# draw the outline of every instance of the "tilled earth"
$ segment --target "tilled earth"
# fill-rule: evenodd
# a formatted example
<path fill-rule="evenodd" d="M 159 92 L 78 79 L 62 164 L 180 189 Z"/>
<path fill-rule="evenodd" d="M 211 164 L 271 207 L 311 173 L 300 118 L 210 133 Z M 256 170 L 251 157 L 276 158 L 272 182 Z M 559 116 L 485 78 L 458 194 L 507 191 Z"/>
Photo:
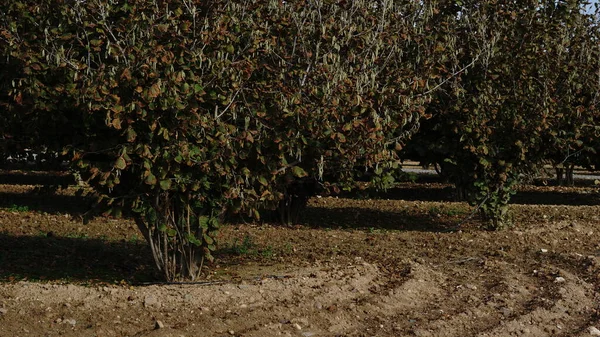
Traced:
<path fill-rule="evenodd" d="M 312 199 L 304 215 L 304 224 L 292 227 L 252 223 L 228 224 L 222 230 L 217 262 L 205 266 L 205 279 L 193 284 L 161 284 L 155 282 L 150 256 L 131 221 L 98 217 L 84 226 L 76 213 L 62 213 L 60 204 L 54 205 L 54 212 L 45 208 L 43 198 L 63 198 L 60 193 L 36 198 L 27 209 L 0 199 L 6 207 L 0 211 L 0 315 L 0 336 L 426 336 L 600 336 L 600 209 L 591 190 L 538 187 L 533 192 L 576 193 L 582 200 L 589 196 L 587 205 L 512 205 L 515 226 L 496 233 L 478 228 L 476 219 L 469 219 L 471 208 L 465 204 L 446 201 L 360 200 L 326 197 Z M 4 197 L 30 193 L 31 187 L 3 185 L 0 191 L 11 190 Z"/>

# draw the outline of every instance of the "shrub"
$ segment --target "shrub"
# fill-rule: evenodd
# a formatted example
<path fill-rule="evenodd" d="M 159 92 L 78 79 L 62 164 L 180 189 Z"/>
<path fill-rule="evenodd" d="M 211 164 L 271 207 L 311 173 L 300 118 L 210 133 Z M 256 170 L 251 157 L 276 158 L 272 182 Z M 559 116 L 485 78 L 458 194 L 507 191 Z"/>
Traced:
<path fill-rule="evenodd" d="M 101 193 L 113 216 L 131 213 L 151 248 L 157 266 L 167 280 L 196 278 L 216 247 L 216 233 L 224 211 L 243 212 L 258 216 L 258 206 L 275 207 L 298 194 L 291 190 L 299 180 L 320 179 L 330 171 L 343 181 L 357 161 L 369 167 L 395 161 L 394 144 L 401 144 L 416 128 L 430 96 L 427 90 L 440 44 L 430 33 L 435 30 L 429 5 L 411 1 L 351 2 L 289 1 L 155 1 L 137 0 L 128 2 L 43 0 L 11 2 L 0 6 L 4 18 L 2 33 L 10 43 L 5 51 L 20 67 L 10 94 L 12 107 L 28 108 L 35 117 L 72 118 L 73 139 L 67 150 L 89 183 Z"/>

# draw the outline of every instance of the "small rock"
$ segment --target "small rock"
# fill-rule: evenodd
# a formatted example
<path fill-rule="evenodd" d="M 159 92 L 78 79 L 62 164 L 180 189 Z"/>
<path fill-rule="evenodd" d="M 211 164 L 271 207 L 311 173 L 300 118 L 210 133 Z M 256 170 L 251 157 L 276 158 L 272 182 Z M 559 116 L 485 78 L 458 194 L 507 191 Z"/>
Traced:
<path fill-rule="evenodd" d="M 144 299 L 144 306 L 146 307 L 155 306 L 159 305 L 158 299 L 153 295 L 147 295 Z"/>
<path fill-rule="evenodd" d="M 70 326 L 75 326 L 77 322 L 76 321 L 75 319 L 65 319 L 64 318 L 63 323 L 68 324 L 72 325 Z"/>
<path fill-rule="evenodd" d="M 188 293 L 189 294 L 185 294 L 184 297 L 184 301 L 189 302 L 193 301 L 193 299 L 194 299 L 192 295 Z"/>
<path fill-rule="evenodd" d="M 4 308 L 0 308 L 0 315 L 3 315 L 7 313 L 8 311 L 8 309 Z"/>
<path fill-rule="evenodd" d="M 303 329 L 302 328 L 298 323 L 294 323 L 292 326 L 296 329 L 299 330 Z"/>
<path fill-rule="evenodd" d="M 234 334 L 235 336 L 235 332 L 233 330 L 229 330 L 228 333 L 233 336 Z"/>
<path fill-rule="evenodd" d="M 547 253 L 548 251 L 548 249 L 546 249 L 542 248 L 541 251 L 541 253 Z"/>
<path fill-rule="evenodd" d="M 315 335 L 315 333 L 311 332 L 310 332 L 306 331 L 308 332 L 304 332 L 303 331 L 302 336 L 307 337 L 311 337 Z"/>
<path fill-rule="evenodd" d="M 590 326 L 588 330 L 591 336 L 600 336 L 600 330 L 595 327 L 592 326 L 591 328 Z"/>
<path fill-rule="evenodd" d="M 315 308 L 319 310 L 323 309 L 322 308 L 322 304 L 320 302 L 316 302 L 314 305 Z"/>
<path fill-rule="evenodd" d="M 165 327 L 163 322 L 159 320 L 156 320 L 155 325 L 155 330 L 162 329 Z"/>
<path fill-rule="evenodd" d="M 561 277 L 556 277 L 554 281 L 556 283 L 562 283 L 566 282 L 565 278 Z"/>

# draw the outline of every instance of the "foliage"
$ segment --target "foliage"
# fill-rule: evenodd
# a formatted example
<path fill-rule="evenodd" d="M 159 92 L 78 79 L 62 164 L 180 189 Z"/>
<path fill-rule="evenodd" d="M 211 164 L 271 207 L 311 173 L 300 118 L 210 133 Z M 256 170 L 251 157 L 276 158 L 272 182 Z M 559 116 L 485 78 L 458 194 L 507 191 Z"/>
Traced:
<path fill-rule="evenodd" d="M 506 207 L 511 195 L 522 176 L 531 173 L 552 153 L 563 153 L 581 141 L 581 136 L 591 123 L 591 116 L 597 113 L 596 105 L 597 81 L 598 59 L 592 56 L 597 53 L 597 27 L 593 17 L 580 11 L 584 1 L 470 2 L 458 2 L 447 8 L 448 15 L 456 17 L 454 29 L 458 33 L 457 43 L 448 47 L 449 55 L 447 68 L 459 73 L 447 86 L 437 92 L 428 111 L 434 116 L 424 126 L 409 146 L 408 156 L 416 154 L 428 164 L 434 163 L 440 166 L 443 175 L 456 184 L 459 199 L 466 199 L 479 206 L 483 217 L 488 220 L 491 228 L 500 228 L 510 223 Z"/>
<path fill-rule="evenodd" d="M 37 119 L 35 131 L 41 128 L 43 118 L 69 119 L 69 152 L 89 183 L 99 191 L 111 207 L 108 214 L 117 216 L 130 211 L 151 247 L 156 264 L 168 280 L 198 277 L 204 259 L 211 259 L 220 218 L 226 210 L 258 216 L 257 206 L 272 207 L 295 196 L 289 189 L 300 179 L 321 179 L 329 173 L 343 182 L 357 162 L 369 167 L 395 160 L 394 144 L 400 145 L 417 127 L 429 98 L 426 88 L 439 76 L 433 71 L 440 44 L 430 33 L 435 29 L 430 20 L 433 10 L 429 5 L 411 1 L 350 2 L 292 1 L 287 2 L 259 0 L 241 3 L 226 1 L 77 1 L 47 0 L 13 2 L 1 5 L 3 39 L 9 42 L 3 51 L 17 65 L 10 94 L 13 111 L 28 111 Z"/>

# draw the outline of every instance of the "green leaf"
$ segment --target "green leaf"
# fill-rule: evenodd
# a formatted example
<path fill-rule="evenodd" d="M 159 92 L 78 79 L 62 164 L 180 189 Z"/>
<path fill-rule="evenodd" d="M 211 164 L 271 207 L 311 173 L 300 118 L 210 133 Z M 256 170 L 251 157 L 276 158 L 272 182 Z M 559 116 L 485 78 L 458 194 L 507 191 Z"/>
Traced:
<path fill-rule="evenodd" d="M 268 186 L 268 182 L 266 178 L 262 176 L 259 176 L 258 181 L 261 185 L 266 186 Z"/>
<path fill-rule="evenodd" d="M 207 230 L 209 226 L 209 217 L 205 216 L 200 216 L 198 219 L 198 221 L 200 228 Z"/>
<path fill-rule="evenodd" d="M 200 240 L 193 235 L 192 234 L 188 234 L 187 237 L 188 242 L 196 246 L 201 246 L 202 244 L 201 240 Z"/>
<path fill-rule="evenodd" d="M 171 187 L 171 183 L 172 183 L 170 179 L 160 180 L 160 186 L 162 190 L 169 190 Z"/>
<path fill-rule="evenodd" d="M 305 177 L 308 175 L 305 171 L 305 170 L 298 166 L 294 166 L 293 168 L 292 166 L 292 172 L 295 177 L 300 177 L 298 178 Z"/>
<path fill-rule="evenodd" d="M 127 141 L 129 142 L 133 142 L 136 140 L 137 134 L 133 128 L 129 127 L 126 132 Z"/>
<path fill-rule="evenodd" d="M 149 185 L 155 185 L 157 182 L 157 180 L 155 176 L 151 173 L 149 173 L 145 179 L 144 182 Z"/>
<path fill-rule="evenodd" d="M 218 218 L 214 217 L 210 219 L 209 223 L 210 227 L 214 229 L 218 229 L 220 226 Z M 216 236 L 216 231 L 213 231 L 215 234 Z"/>
<path fill-rule="evenodd" d="M 116 161 L 114 165 L 115 168 L 121 170 L 125 169 L 127 165 L 126 161 L 121 155 Z"/>

